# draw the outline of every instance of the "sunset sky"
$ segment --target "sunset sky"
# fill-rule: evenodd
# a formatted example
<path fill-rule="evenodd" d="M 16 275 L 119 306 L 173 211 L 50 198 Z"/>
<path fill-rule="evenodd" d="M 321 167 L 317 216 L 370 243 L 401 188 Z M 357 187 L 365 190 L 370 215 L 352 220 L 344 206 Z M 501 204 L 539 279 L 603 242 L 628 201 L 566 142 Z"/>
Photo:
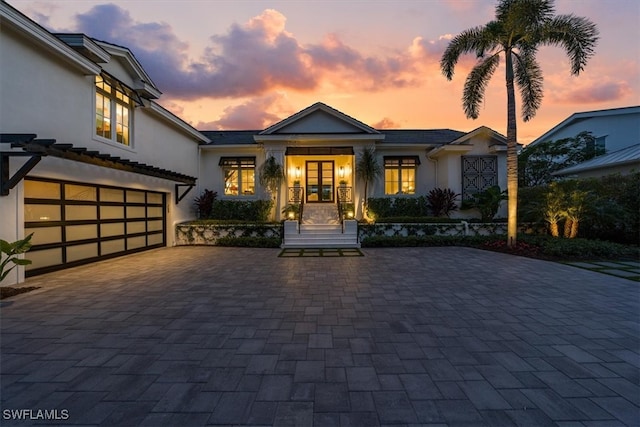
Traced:
<path fill-rule="evenodd" d="M 448 82 L 439 71 L 439 59 L 452 35 L 494 19 L 494 0 L 321 0 L 315 1 L 169 0 L 59 0 L 53 1 L 9 0 L 10 4 L 52 32 L 83 32 L 91 37 L 129 47 L 162 92 L 161 104 L 200 130 L 262 129 L 316 102 L 321 101 L 376 128 L 430 129 L 447 128 L 465 131 L 484 125 L 506 134 L 506 100 L 503 68 L 494 75 L 478 120 L 466 119 L 461 105 L 462 85 L 475 58 L 469 57 L 457 65 L 454 81 Z M 545 78 L 545 97 L 536 117 L 528 123 L 518 122 L 518 140 L 526 144 L 575 112 L 640 105 L 640 2 L 636 0 L 557 0 L 556 14 L 572 13 L 592 19 L 601 31 L 595 55 L 578 78 L 570 75 L 569 61 L 561 48 L 544 47 L 538 54 Z"/>

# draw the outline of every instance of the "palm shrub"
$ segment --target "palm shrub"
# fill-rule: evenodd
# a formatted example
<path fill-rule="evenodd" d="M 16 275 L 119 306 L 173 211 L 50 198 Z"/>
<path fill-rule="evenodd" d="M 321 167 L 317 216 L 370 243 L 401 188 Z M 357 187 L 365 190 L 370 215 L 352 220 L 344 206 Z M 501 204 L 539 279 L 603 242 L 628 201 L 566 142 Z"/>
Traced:
<path fill-rule="evenodd" d="M 430 191 L 426 197 L 428 205 L 434 216 L 439 217 L 445 216 L 449 217 L 451 212 L 455 211 L 458 207 L 456 203 L 456 199 L 461 196 L 450 189 L 435 188 Z"/>
<path fill-rule="evenodd" d="M 473 194 L 470 199 L 463 201 L 462 205 L 462 209 L 477 209 L 481 216 L 481 220 L 484 222 L 488 222 L 493 220 L 497 213 L 503 200 L 507 200 L 508 198 L 506 192 L 501 190 L 499 186 L 496 185 L 488 188 L 484 191 Z"/>
<path fill-rule="evenodd" d="M 261 166 L 259 172 L 259 182 L 270 194 L 275 206 L 279 205 L 280 188 L 284 179 L 284 169 L 282 165 L 278 163 L 274 156 L 269 156 Z"/>
<path fill-rule="evenodd" d="M 382 174 L 383 170 L 376 156 L 374 147 L 365 147 L 360 154 L 356 163 L 356 177 L 364 182 L 364 212 L 367 213 L 368 195 L 368 188 L 369 184 L 373 184 Z"/>

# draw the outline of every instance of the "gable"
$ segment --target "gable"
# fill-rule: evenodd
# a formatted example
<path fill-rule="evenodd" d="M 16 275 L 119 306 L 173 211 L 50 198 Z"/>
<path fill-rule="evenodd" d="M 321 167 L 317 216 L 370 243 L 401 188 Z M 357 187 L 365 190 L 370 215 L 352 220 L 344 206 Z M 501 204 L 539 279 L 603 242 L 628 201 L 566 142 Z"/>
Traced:
<path fill-rule="evenodd" d="M 379 135 L 380 132 L 361 122 L 323 103 L 318 102 L 269 127 L 260 133 L 260 135 L 312 134 L 362 134 Z"/>
<path fill-rule="evenodd" d="M 351 123 L 346 122 L 342 119 L 333 115 L 329 114 L 324 111 L 319 110 L 301 118 L 279 129 L 271 134 L 315 134 L 338 133 L 366 133 L 360 128 L 355 126 Z"/>

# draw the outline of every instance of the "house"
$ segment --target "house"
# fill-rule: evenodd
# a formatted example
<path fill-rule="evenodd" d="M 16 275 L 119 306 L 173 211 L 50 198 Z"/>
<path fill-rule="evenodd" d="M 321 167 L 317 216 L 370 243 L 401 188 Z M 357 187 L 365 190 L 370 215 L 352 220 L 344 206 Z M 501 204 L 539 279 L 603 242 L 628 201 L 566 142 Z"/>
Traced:
<path fill-rule="evenodd" d="M 465 197 L 494 185 L 506 188 L 506 142 L 504 137 L 484 125 L 468 133 L 449 129 L 421 130 L 378 130 L 322 102 L 316 103 L 265 129 L 241 131 L 199 131 L 157 104 L 162 93 L 129 49 L 80 34 L 52 34 L 6 3 L 0 2 L 0 167 L 0 238 L 13 242 L 33 232 L 33 246 L 28 256 L 34 264 L 14 271 L 1 285 L 21 282 L 26 277 L 117 256 L 175 244 L 175 224 L 196 218 L 191 200 L 205 189 L 216 191 L 221 199 L 254 200 L 269 197 L 258 181 L 259 167 L 271 156 L 286 170 L 275 212 L 279 214 L 288 203 L 302 201 L 309 207 L 336 209 L 338 199 L 353 206 L 355 217 L 363 216 L 364 183 L 356 179 L 356 160 L 365 147 L 373 147 L 385 174 L 368 189 L 368 197 L 412 197 L 428 194 L 433 188 L 449 188 Z"/>
<path fill-rule="evenodd" d="M 0 186 L 0 238 L 11 242 L 34 232 L 33 247 L 28 256 L 34 263 L 26 268 L 27 276 L 134 252 L 173 244 L 172 225 L 193 218 L 190 200 L 177 203 L 177 198 L 197 183 L 199 144 L 209 142 L 208 138 L 155 102 L 162 94 L 128 48 L 93 39 L 83 34 L 52 34 L 6 3 L 0 1 L 0 135 Z M 2 284 L 24 281 L 24 270 L 16 269 Z"/>
<path fill-rule="evenodd" d="M 532 140 L 530 147 L 543 142 L 575 137 L 582 132 L 591 132 L 595 140 L 596 148 L 605 153 L 597 158 L 555 172 L 553 176 L 574 177 L 601 176 L 616 173 L 628 173 L 639 170 L 640 157 L 637 149 L 629 148 L 640 143 L 640 106 L 632 106 L 619 108 L 575 113 L 533 141 Z"/>

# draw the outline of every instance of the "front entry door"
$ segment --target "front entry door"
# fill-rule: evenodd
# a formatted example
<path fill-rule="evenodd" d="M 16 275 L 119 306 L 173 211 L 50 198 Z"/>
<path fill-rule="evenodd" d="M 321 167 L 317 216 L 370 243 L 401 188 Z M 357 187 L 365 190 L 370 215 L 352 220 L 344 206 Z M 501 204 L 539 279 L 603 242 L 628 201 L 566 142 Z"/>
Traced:
<path fill-rule="evenodd" d="M 306 161 L 306 202 L 310 203 L 319 202 L 332 203 L 334 200 L 334 161 Z"/>

